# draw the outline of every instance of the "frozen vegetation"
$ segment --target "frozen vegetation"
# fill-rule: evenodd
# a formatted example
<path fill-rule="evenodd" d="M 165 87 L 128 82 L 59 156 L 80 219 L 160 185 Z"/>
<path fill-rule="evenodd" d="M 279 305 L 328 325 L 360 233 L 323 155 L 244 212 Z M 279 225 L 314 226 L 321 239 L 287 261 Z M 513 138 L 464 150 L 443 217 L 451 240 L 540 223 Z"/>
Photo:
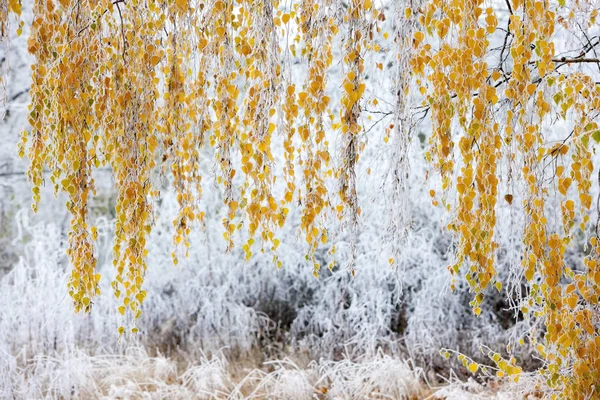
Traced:
<path fill-rule="evenodd" d="M 26 127 L 30 57 L 26 52 L 27 23 L 22 37 L 13 39 L 2 60 L 10 66 L 7 84 L 7 112 L 0 126 L 0 398 L 100 398 L 363 399 L 512 399 L 536 394 L 528 389 L 526 375 L 519 385 L 497 387 L 495 381 L 474 380 L 457 361 L 439 356 L 440 348 L 455 349 L 483 363 L 490 363 L 482 348 L 505 354 L 508 343 L 526 371 L 539 365 L 527 345 L 517 344 L 527 326 L 514 306 L 520 292 L 520 276 L 513 276 L 509 267 L 520 263 L 519 238 L 523 215 L 499 206 L 497 236 L 504 250 L 498 254 L 499 276 L 506 283 L 501 293 L 489 289 L 481 316 L 474 315 L 469 304 L 473 297 L 463 279 L 452 293 L 447 266 L 452 263 L 453 238 L 443 230 L 449 219 L 442 208 L 432 206 L 429 190 L 439 186 L 438 178 L 429 172 L 424 156 L 428 128 L 424 123 L 411 145 L 411 178 L 409 190 L 411 229 L 393 266 L 388 262 L 389 252 L 381 240 L 389 228 L 388 197 L 379 190 L 384 185 L 390 152 L 382 140 L 383 129 L 375 128 L 370 144 L 361 159 L 358 187 L 362 210 L 358 232 L 355 279 L 342 267 L 349 252 L 349 233 L 332 223 L 331 243 L 337 244 L 336 260 L 341 267 L 325 269 L 317 280 L 304 257 L 306 250 L 299 236 L 299 212 L 295 209 L 280 234 L 282 269 L 273 265 L 270 255 L 256 253 L 247 263 L 239 246 L 226 255 L 221 221 L 225 212 L 211 166 L 206 166 L 205 188 L 201 205 L 206 212 L 206 225 L 193 231 L 190 255 L 174 267 L 172 260 L 173 221 L 179 208 L 174 194 L 166 188 L 156 206 L 156 222 L 148 244 L 148 270 L 144 286 L 148 294 L 138 326 L 140 334 L 119 336 L 116 329 L 122 322 L 109 284 L 115 274 L 112 262 L 115 193 L 111 188 L 110 170 L 95 171 L 98 195 L 90 201 L 91 222 L 98 227 L 97 253 L 102 295 L 95 298 L 92 313 L 75 315 L 66 288 L 70 267 L 66 256 L 68 217 L 61 194 L 55 198 L 49 185 L 43 189 L 40 210 L 34 215 L 30 209 L 31 193 L 25 174 L 27 163 L 16 156 L 16 145 L 21 130 Z M 332 259 L 330 243 L 316 252 L 323 266 Z M 575 253 L 569 256 L 579 261 L 583 254 Z"/>

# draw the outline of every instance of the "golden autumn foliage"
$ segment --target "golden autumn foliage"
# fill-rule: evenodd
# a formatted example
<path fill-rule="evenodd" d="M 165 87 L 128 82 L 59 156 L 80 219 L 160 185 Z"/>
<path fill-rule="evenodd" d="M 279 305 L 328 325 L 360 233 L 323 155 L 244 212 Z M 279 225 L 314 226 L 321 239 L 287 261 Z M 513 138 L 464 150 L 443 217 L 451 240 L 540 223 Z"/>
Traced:
<path fill-rule="evenodd" d="M 495 232 L 498 203 L 503 202 L 522 209 L 526 218 L 522 241 L 522 275 L 527 282 L 529 294 L 521 303 L 521 313 L 544 324 L 530 330 L 527 336 L 545 362 L 539 373 L 540 382 L 548 387 L 553 398 L 585 399 L 600 397 L 600 347 L 598 302 L 600 297 L 599 248 L 595 221 L 590 221 L 593 153 L 600 136 L 597 118 L 600 112 L 600 83 L 597 76 L 573 67 L 583 64 L 600 65 L 593 49 L 598 45 L 597 26 L 598 4 L 591 2 L 512 0 L 488 4 L 480 0 L 431 1 L 424 3 L 420 17 L 423 31 L 413 35 L 418 54 L 412 60 L 413 68 L 420 80 L 433 123 L 430 158 L 442 176 L 444 191 L 457 191 L 458 201 L 454 209 L 446 205 L 455 217 L 449 227 L 458 237 L 456 263 L 449 268 L 456 276 L 462 267 L 469 267 L 465 277 L 476 295 L 472 304 L 475 313 L 480 314 L 485 289 L 492 283 L 501 291 L 502 285 L 497 281 Z M 584 267 L 569 268 L 565 263 L 565 254 L 580 231 L 590 237 Z M 590 40 L 580 47 L 571 50 L 570 56 L 558 56 L 556 47 L 562 45 L 558 30 L 574 31 Z M 557 119 L 573 121 L 572 132 L 560 142 L 548 142 L 547 122 Z M 521 370 L 491 351 L 490 356 L 500 374 L 520 375 Z M 546 202 L 553 192 L 561 196 L 561 224 L 551 224 L 554 214 Z M 520 204 L 513 202 L 515 185 L 522 194 Z M 509 165 L 508 176 L 499 175 L 499 165 Z M 463 358 L 463 362 L 473 373 L 477 368 Z M 503 14 L 504 26 L 498 25 Z"/>
<path fill-rule="evenodd" d="M 318 245 L 329 241 L 322 216 L 328 210 L 355 225 L 358 206 L 355 184 L 355 165 L 362 147 L 359 137 L 363 130 L 359 119 L 365 88 L 363 81 L 365 54 L 373 50 L 373 37 L 379 34 L 384 16 L 371 0 L 355 0 L 346 6 L 338 2 L 295 2 L 289 5 L 259 1 L 54 1 L 35 1 L 28 50 L 34 56 L 29 121 L 32 131 L 23 133 L 18 153 L 29 156 L 29 177 L 33 184 L 34 212 L 40 200 L 43 168 L 50 168 L 53 187 L 68 194 L 67 208 L 72 214 L 68 253 L 73 268 L 68 289 L 76 310 L 90 311 L 93 297 L 99 294 L 94 248 L 97 232 L 88 220 L 88 201 L 95 193 L 93 169 L 108 166 L 112 170 L 117 192 L 114 261 L 118 276 L 112 284 L 121 315 L 138 318 L 146 293 L 142 288 L 146 267 L 146 241 L 153 224 L 152 200 L 160 195 L 151 178 L 153 171 L 170 172 L 181 211 L 175 221 L 174 247 L 188 251 L 190 230 L 195 223 L 203 223 L 205 213 L 198 206 L 203 189 L 200 171 L 201 151 L 204 145 L 212 147 L 218 180 L 228 212 L 223 221 L 223 235 L 231 250 L 235 232 L 244 228 L 250 237 L 242 246 L 248 260 L 255 247 L 272 252 L 274 263 L 279 267 L 277 230 L 285 223 L 292 201 L 301 204 L 301 228 L 309 249 L 307 256 L 317 277 L 320 266 L 313 255 Z M 338 104 L 326 96 L 327 72 L 334 61 L 334 41 L 343 48 L 341 57 L 345 76 Z M 333 165 L 325 132 L 334 124 L 344 137 L 344 163 L 338 168 Z M 302 83 L 293 82 L 288 70 L 291 56 L 307 60 L 308 67 Z M 278 163 L 272 153 L 272 137 L 284 136 L 285 163 Z M 340 180 L 339 201 L 330 199 L 324 184 L 325 177 Z M 280 168 L 287 185 L 282 197 L 272 190 Z M 235 183 L 235 176 L 243 175 L 242 185 Z M 11 3 L 10 11 L 18 14 L 20 9 Z"/>
<path fill-rule="evenodd" d="M 301 204 L 301 227 L 316 277 L 321 267 L 313 256 L 318 245 L 329 241 L 323 215 L 329 210 L 355 230 L 360 213 L 356 185 L 356 164 L 367 140 L 361 117 L 365 104 L 365 54 L 381 50 L 373 38 L 390 35 L 379 27 L 386 18 L 384 3 L 365 0 L 252 1 L 248 0 L 100 0 L 36 0 L 28 47 L 34 58 L 29 121 L 32 130 L 24 134 L 18 151 L 29 158 L 35 210 L 39 201 L 43 167 L 49 168 L 54 189 L 68 194 L 67 207 L 72 215 L 68 254 L 73 267 L 68 289 L 76 310 L 90 311 L 93 297 L 99 294 L 93 243 L 98 233 L 88 220 L 87 201 L 95 191 L 92 170 L 106 165 L 113 171 L 117 193 L 114 262 L 118 275 L 112 284 L 121 314 L 139 318 L 146 293 L 142 288 L 146 266 L 146 239 L 153 226 L 152 200 L 160 194 L 151 177 L 154 170 L 170 171 L 181 209 L 175 223 L 174 247 L 188 249 L 191 225 L 202 222 L 205 215 L 197 204 L 203 190 L 200 166 L 202 146 L 211 147 L 227 213 L 223 221 L 224 238 L 232 249 L 236 230 L 247 229 L 250 239 L 241 245 L 248 260 L 256 247 L 273 253 L 273 261 L 279 267 L 277 230 L 284 225 L 292 201 Z M 474 292 L 473 309 L 478 316 L 488 287 L 503 290 L 497 274 L 497 210 L 501 203 L 524 211 L 521 276 L 529 290 L 519 306 L 525 317 L 539 321 L 526 335 L 544 361 L 537 378 L 554 398 L 584 399 L 600 397 L 600 242 L 591 217 L 593 154 L 599 140 L 600 88 L 598 77 L 575 67 L 584 64 L 599 65 L 598 3 L 594 1 L 478 0 L 419 0 L 398 6 L 386 16 L 395 20 L 394 48 L 397 98 L 394 111 L 392 174 L 397 185 L 392 204 L 402 204 L 409 141 L 414 123 L 411 112 L 423 112 L 432 122 L 428 160 L 442 178 L 441 204 L 454 217 L 448 227 L 457 237 L 456 259 L 449 269 L 455 278 L 466 267 L 466 279 Z M 583 267 L 571 268 L 565 264 L 565 254 L 581 231 L 590 239 Z M 517 378 L 522 371 L 515 359 L 489 351 L 497 375 Z M 559 142 L 547 142 L 547 126 L 558 119 L 573 121 L 571 133 Z M 0 37 L 5 38 L 10 11 L 19 16 L 22 5 L 15 0 L 0 4 Z M 556 47 L 564 45 L 558 31 L 575 30 L 586 40 L 558 55 Z M 289 56 L 305 59 L 307 67 L 301 85 L 291 79 Z M 331 79 L 330 67 L 341 65 L 336 99 L 330 98 L 325 90 Z M 560 195 L 560 226 L 550 223 L 549 196 Z M 326 134 L 330 130 L 339 132 L 341 153 L 332 155 Z M 424 100 L 416 109 L 409 109 L 405 98 L 414 89 Z M 283 137 L 283 161 L 271 152 L 274 137 Z M 339 181 L 339 191 L 331 198 L 323 180 L 333 177 Z M 461 354 L 459 358 L 470 372 L 488 371 Z M 272 189 L 279 174 L 285 179 L 285 191 L 277 195 Z M 441 198 L 432 190 L 434 205 Z M 233 182 L 242 174 L 242 186 Z M 401 232 L 392 238 L 400 244 Z M 456 194 L 457 202 L 445 200 Z"/>

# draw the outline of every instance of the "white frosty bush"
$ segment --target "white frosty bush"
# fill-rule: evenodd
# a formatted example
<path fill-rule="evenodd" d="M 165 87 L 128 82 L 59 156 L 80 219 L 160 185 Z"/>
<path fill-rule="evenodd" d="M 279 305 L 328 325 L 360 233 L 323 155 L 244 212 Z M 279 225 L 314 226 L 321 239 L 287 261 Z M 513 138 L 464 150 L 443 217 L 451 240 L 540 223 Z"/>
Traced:
<path fill-rule="evenodd" d="M 505 342 L 507 334 L 493 313 L 485 312 L 477 319 L 467 306 L 471 296 L 461 284 L 455 294 L 450 293 L 446 254 L 451 242 L 440 230 L 440 222 L 420 204 L 413 205 L 414 226 L 401 257 L 393 267 L 389 267 L 376 235 L 385 222 L 376 216 L 378 210 L 366 208 L 359 238 L 359 254 L 356 278 L 352 279 L 345 269 L 323 270 L 321 279 L 315 279 L 303 256 L 302 243 L 296 239 L 296 226 L 289 224 L 282 233 L 281 257 L 285 265 L 278 271 L 268 256 L 259 254 L 248 262 L 241 261 L 240 249 L 226 255 L 221 235 L 220 208 L 213 206 L 219 201 L 207 192 L 204 201 L 214 209 L 207 217 L 206 228 L 194 231 L 190 256 L 175 267 L 171 262 L 172 243 L 170 227 L 177 206 L 173 196 L 166 193 L 157 211 L 157 224 L 149 242 L 149 265 L 145 286 L 148 294 L 138 326 L 142 333 L 136 337 L 125 336 L 119 344 L 116 329 L 121 322 L 109 284 L 115 274 L 110 262 L 112 223 L 105 215 L 96 221 L 99 233 L 97 250 L 103 262 L 100 266 L 102 295 L 95 298 L 92 314 L 74 315 L 65 288 L 69 267 L 64 253 L 66 231 L 53 223 L 34 221 L 24 209 L 16 214 L 13 244 L 21 256 L 14 268 L 0 279 L 0 349 L 8 354 L 21 354 L 21 359 L 30 359 L 39 354 L 62 353 L 84 347 L 96 353 L 124 351 L 127 346 L 138 343 L 150 349 L 158 348 L 164 352 L 186 351 L 199 356 L 198 349 L 214 351 L 226 346 L 232 351 L 245 352 L 256 346 L 268 346 L 277 341 L 284 345 L 273 350 L 309 350 L 314 357 L 338 358 L 345 354 L 352 358 L 375 354 L 380 350 L 408 355 L 416 360 L 443 363 L 437 352 L 442 346 L 476 352 L 479 346 Z M 422 185 L 411 188 L 417 197 L 426 187 Z M 337 238 L 342 247 L 346 239 L 343 230 Z M 325 248 L 319 256 L 328 257 Z"/>

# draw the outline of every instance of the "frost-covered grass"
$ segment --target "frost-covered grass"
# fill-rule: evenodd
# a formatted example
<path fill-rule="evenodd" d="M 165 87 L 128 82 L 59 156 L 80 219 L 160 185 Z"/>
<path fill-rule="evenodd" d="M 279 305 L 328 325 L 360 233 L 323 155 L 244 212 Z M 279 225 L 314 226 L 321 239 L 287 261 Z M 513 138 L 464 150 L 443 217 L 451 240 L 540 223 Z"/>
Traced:
<path fill-rule="evenodd" d="M 380 354 L 360 362 L 353 362 L 348 360 L 311 362 L 306 365 L 287 359 L 262 363 L 255 360 L 246 360 L 242 364 L 231 363 L 220 353 L 210 356 L 202 356 L 194 360 L 185 357 L 171 358 L 160 355 L 151 357 L 141 348 L 133 347 L 122 354 L 100 355 L 92 356 L 80 350 L 53 357 L 37 356 L 20 367 L 1 388 L 0 394 L 1 398 L 58 399 L 84 398 L 89 399 L 296 399 L 391 399 L 402 400 L 423 399 L 474 400 L 478 399 L 503 400 L 535 397 L 492 385 L 483 386 L 473 381 L 465 383 L 454 381 L 440 387 L 430 387 L 424 379 L 422 370 L 413 367 L 410 363 Z"/>

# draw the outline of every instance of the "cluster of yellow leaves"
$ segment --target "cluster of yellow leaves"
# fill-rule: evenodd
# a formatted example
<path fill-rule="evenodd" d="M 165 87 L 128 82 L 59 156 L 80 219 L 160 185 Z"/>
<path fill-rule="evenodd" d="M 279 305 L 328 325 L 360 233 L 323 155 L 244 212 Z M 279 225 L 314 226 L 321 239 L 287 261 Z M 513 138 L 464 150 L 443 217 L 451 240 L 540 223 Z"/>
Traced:
<path fill-rule="evenodd" d="M 458 143 L 463 166 L 456 181 L 456 188 L 459 199 L 456 219 L 449 227 L 458 232 L 460 240 L 456 263 L 451 267 L 452 274 L 458 274 L 459 268 L 468 260 L 470 266 L 467 279 L 477 295 L 472 304 L 475 312 L 479 313 L 484 290 L 495 279 L 494 262 L 494 253 L 497 246 L 493 239 L 493 232 L 496 221 L 495 211 L 498 194 L 497 164 L 502 155 L 502 141 L 498 125 L 495 121 L 494 108 L 498 98 L 485 58 L 489 46 L 488 31 L 481 26 L 478 16 L 482 14 L 483 1 L 454 1 L 443 19 L 433 19 L 434 11 L 441 3 L 433 1 L 429 4 L 421 21 L 442 39 L 446 38 L 450 28 L 457 29 L 456 40 L 443 43 L 437 52 L 427 43 L 422 46 L 420 52 L 413 60 L 414 70 L 428 78 L 424 85 L 431 86 L 428 102 L 434 123 L 431 152 L 428 156 L 435 159 L 435 163 L 443 178 L 443 187 L 447 190 L 450 186 L 454 170 L 453 150 L 455 146 L 451 126 L 453 119 L 457 119 L 463 134 Z M 486 10 L 488 28 L 495 21 L 492 8 Z M 415 43 L 422 43 L 424 36 L 423 32 L 416 32 Z M 480 94 L 473 98 L 473 93 Z"/>
<path fill-rule="evenodd" d="M 546 362 L 539 375 L 555 394 L 564 398 L 580 399 L 599 396 L 600 370 L 597 361 L 600 356 L 597 307 L 600 296 L 599 250 L 597 237 L 591 237 L 591 254 L 585 258 L 585 269 L 575 272 L 565 265 L 565 254 L 573 239 L 575 222 L 580 220 L 579 231 L 589 232 L 591 204 L 592 145 L 600 140 L 596 118 L 600 109 L 600 86 L 588 75 L 565 68 L 555 56 L 555 26 L 568 27 L 574 11 L 567 12 L 567 18 L 560 15 L 563 11 L 591 7 L 591 2 L 559 2 L 558 7 L 547 2 L 532 0 L 509 0 L 506 11 L 510 14 L 507 26 L 499 31 L 497 11 L 484 5 L 482 0 L 431 0 L 419 11 L 423 31 L 413 34 L 413 43 L 417 51 L 411 62 L 433 120 L 432 147 L 428 156 L 440 173 L 444 190 L 456 189 L 458 202 L 450 229 L 456 231 L 459 242 L 455 263 L 450 269 L 456 276 L 463 265 L 470 265 L 465 278 L 476 295 L 472 303 L 475 313 L 480 314 L 485 289 L 496 280 L 495 259 L 498 244 L 493 240 L 497 206 L 522 207 L 526 218 L 523 236 L 522 274 L 530 286 L 529 295 L 522 301 L 521 310 L 527 317 L 542 319 L 546 329 L 529 332 L 529 338 Z M 554 114 L 574 120 L 573 131 L 563 142 L 547 144 L 542 122 Z M 525 192 L 521 204 L 513 203 L 513 193 L 499 193 L 499 166 L 502 159 L 510 166 L 507 187 L 511 187 L 511 179 L 520 179 Z M 561 196 L 562 230 L 550 224 L 547 200 L 552 192 Z M 514 361 L 507 362 L 494 353 L 491 358 L 499 368 L 500 377 L 517 370 Z M 503 39 L 504 45 L 500 50 L 489 48 L 494 35 Z M 477 365 L 462 359 L 472 373 L 477 371 Z M 435 37 L 440 43 L 434 47 L 428 37 Z M 462 166 L 454 182 L 455 165 Z M 508 67 L 504 57 L 510 57 L 512 62 Z M 588 13 L 591 22 L 597 13 Z M 520 171 L 511 171 L 520 162 Z M 502 108 L 499 98 L 509 106 Z M 496 281 L 496 289 L 501 290 L 501 283 Z M 457 163 L 455 146 L 460 156 Z"/>
<path fill-rule="evenodd" d="M 513 382 L 518 382 L 523 369 L 517 365 L 517 360 L 513 357 L 508 358 L 510 359 L 503 358 L 501 354 L 488 350 L 487 355 L 492 362 L 497 366 L 493 367 L 486 365 L 480 364 L 475 361 L 464 354 L 452 350 L 444 349 L 440 349 L 440 355 L 446 359 L 449 359 L 452 353 L 456 353 L 456 357 L 469 372 L 473 374 L 479 373 L 486 376 L 492 376 L 492 372 L 495 371 L 495 376 L 498 378 L 503 378 L 507 376 L 511 378 Z"/>
<path fill-rule="evenodd" d="M 342 165 L 336 173 L 340 180 L 340 186 L 339 195 L 341 202 L 336 208 L 339 218 L 344 212 L 351 217 L 351 229 L 355 231 L 360 210 L 356 189 L 356 165 L 364 145 L 360 136 L 362 129 L 359 119 L 361 110 L 359 101 L 364 96 L 365 86 L 363 81 L 365 53 L 370 49 L 369 43 L 377 27 L 377 20 L 385 17 L 376 10 L 372 10 L 373 4 L 371 0 L 352 0 L 349 5 L 347 15 L 343 18 L 347 21 L 348 29 L 344 47 L 345 52 L 343 60 L 348 69 L 347 73 L 342 82 L 343 92 L 341 97 L 340 124 L 343 137 L 342 142 Z M 349 269 L 354 275 L 354 261 L 356 257 L 356 250 L 353 246 Z M 372 22 L 365 17 L 370 14 L 373 18 Z"/>
<path fill-rule="evenodd" d="M 488 350 L 487 355 L 496 365 L 496 367 L 491 367 L 478 363 L 462 353 L 457 353 L 457 358 L 468 371 L 473 374 L 480 373 L 487 376 L 491 376 L 491 371 L 495 371 L 495 377 L 502 378 L 509 375 L 514 382 L 518 382 L 523 369 L 516 365 L 517 361 L 514 357 L 510 357 L 508 360 L 504 358 L 498 353 Z M 446 359 L 450 358 L 452 351 L 447 349 L 440 350 L 440 355 Z"/>
<path fill-rule="evenodd" d="M 10 15 L 14 14 L 17 19 L 21 17 L 22 11 L 22 7 L 21 0 L 3 0 L 0 4 L 0 49 L 6 53 L 10 36 Z M 6 96 L 6 75 L 8 71 L 7 65 L 8 64 L 5 59 L 0 67 L 0 90 L 3 94 L 0 98 L 0 120 L 4 116 Z M 24 22 L 19 20 L 17 31 L 17 35 L 21 35 Z"/>
<path fill-rule="evenodd" d="M 303 204 L 301 223 L 309 248 L 308 257 L 312 260 L 315 277 L 321 267 L 314 257 L 314 253 L 319 243 L 327 243 L 327 231 L 323 228 L 320 216 L 329 205 L 324 179 L 332 174 L 328 145 L 325 134 L 324 116 L 328 109 L 330 100 L 325 94 L 327 82 L 327 70 L 333 61 L 332 48 L 332 39 L 338 28 L 330 12 L 332 1 L 320 2 L 310 0 L 302 2 L 298 12 L 294 12 L 296 22 L 305 38 L 305 45 L 301 51 L 309 61 L 307 77 L 302 89 L 297 95 L 297 102 L 299 109 L 294 108 L 294 115 L 299 118 L 299 125 L 296 132 L 301 140 L 300 156 L 298 163 L 301 168 L 303 184 L 298 192 L 298 201 Z M 288 178 L 288 189 L 286 193 L 286 201 L 291 201 L 295 186 L 292 180 L 294 173 L 291 169 Z M 295 86 L 288 86 L 288 96 L 295 96 Z M 292 150 L 291 138 L 289 134 L 285 145 L 288 150 Z"/>
<path fill-rule="evenodd" d="M 14 13 L 18 17 L 20 17 L 22 12 L 22 5 L 21 0 L 4 0 L 0 6 L 0 43 L 7 39 L 10 32 L 9 17 L 10 13 Z M 20 24 L 18 33 L 20 34 L 20 30 L 22 25 Z"/>

